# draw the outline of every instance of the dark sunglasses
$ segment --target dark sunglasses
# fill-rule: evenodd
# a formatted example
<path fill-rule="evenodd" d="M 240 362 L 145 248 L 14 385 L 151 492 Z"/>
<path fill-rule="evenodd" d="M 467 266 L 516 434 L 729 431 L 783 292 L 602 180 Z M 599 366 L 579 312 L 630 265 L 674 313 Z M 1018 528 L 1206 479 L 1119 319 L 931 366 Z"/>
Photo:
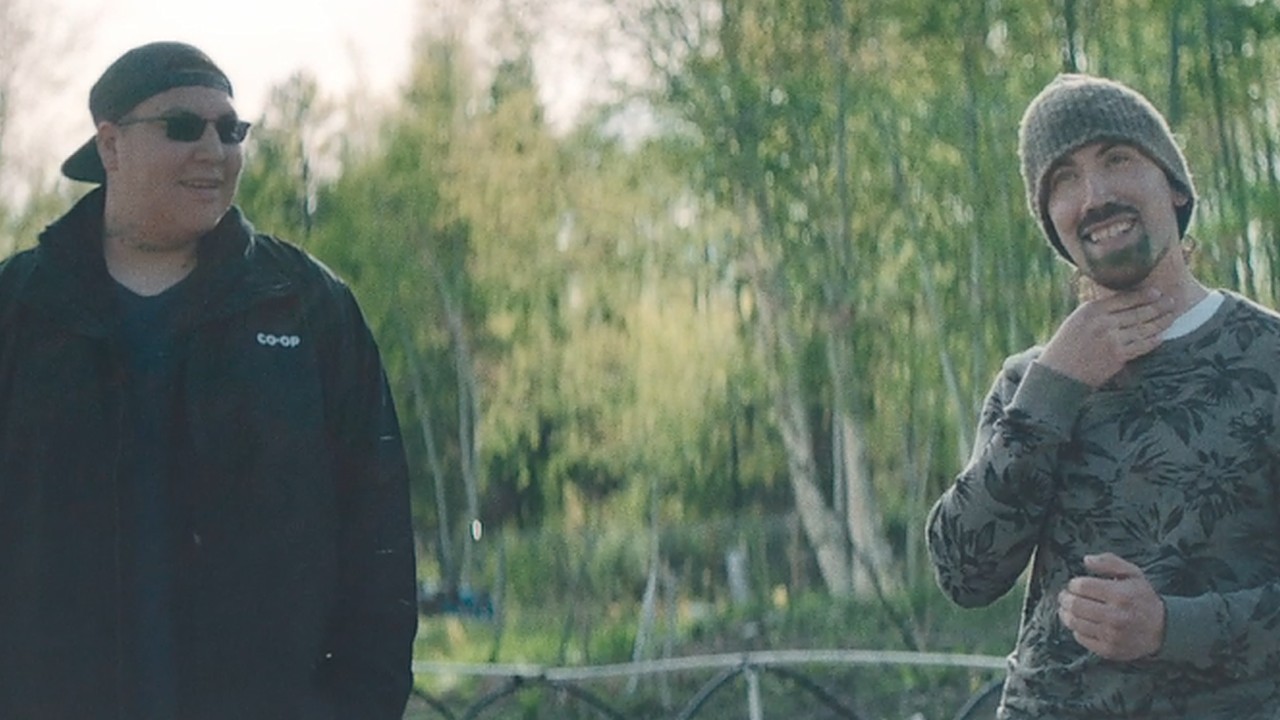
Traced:
<path fill-rule="evenodd" d="M 165 124 L 165 135 L 170 140 L 180 142 L 196 142 L 202 138 L 208 123 L 212 123 L 222 144 L 233 145 L 241 143 L 246 137 L 251 124 L 232 116 L 226 116 L 211 120 L 190 112 L 181 112 L 170 115 L 124 119 L 115 124 L 121 126 L 147 122 L 160 122 Z"/>

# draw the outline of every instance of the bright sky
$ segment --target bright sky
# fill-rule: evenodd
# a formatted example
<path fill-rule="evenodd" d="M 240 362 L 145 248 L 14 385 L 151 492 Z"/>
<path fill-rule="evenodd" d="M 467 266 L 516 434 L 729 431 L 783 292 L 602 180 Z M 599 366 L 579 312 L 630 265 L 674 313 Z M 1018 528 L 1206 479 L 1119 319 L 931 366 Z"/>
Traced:
<path fill-rule="evenodd" d="M 325 94 L 340 95 L 355 87 L 377 94 L 391 94 L 403 82 L 418 17 L 416 0 L 228 0 L 180 2 L 161 0 L 37 0 L 42 24 L 53 24 L 53 30 L 79 30 L 72 56 L 65 57 L 59 70 L 61 82 L 39 102 L 42 107 L 23 110 L 16 119 L 25 139 L 38 145 L 55 145 L 48 150 L 60 158 L 93 131 L 87 108 L 88 89 L 108 64 L 128 49 L 154 40 L 169 39 L 190 42 L 207 52 L 232 79 L 238 108 L 243 117 L 256 118 L 265 105 L 270 89 L 304 67 L 317 77 Z"/>
<path fill-rule="evenodd" d="M 55 0 L 91 24 L 92 45 L 84 55 L 84 70 L 71 93 L 82 98 L 101 70 L 125 50 L 152 40 L 171 39 L 189 42 L 205 50 L 227 73 L 237 88 L 237 102 L 254 115 L 260 110 L 268 89 L 302 67 L 310 68 L 331 88 L 346 88 L 358 80 L 382 91 L 394 88 L 403 78 L 417 19 L 414 0 L 219 0 L 210 3 L 163 0 Z"/>
<path fill-rule="evenodd" d="M 128 49 L 158 39 L 187 41 L 206 51 L 232 79 L 240 116 L 256 121 L 265 106 L 271 89 L 304 68 L 319 80 L 323 95 L 340 99 L 352 91 L 391 99 L 406 79 L 413 40 L 425 22 L 440 24 L 441 17 L 424 17 L 424 5 L 434 6 L 436 13 L 468 12 L 475 0 L 149 0 L 26 0 L 37 20 L 36 41 L 49 59 L 52 82 L 40 78 L 37 91 L 26 94 L 12 111 L 8 151 L 21 150 L 14 166 L 56 171 L 59 162 L 93 132 L 86 104 L 89 88 L 111 62 Z M 564 128 L 583 106 L 608 94 L 608 83 L 634 64 L 621 54 L 617 42 L 600 43 L 598 32 L 609 20 L 599 0 L 538 0 L 521 17 L 541 29 L 533 51 L 548 121 Z M 464 22 L 469 42 L 481 62 L 492 62 L 492 45 L 485 36 L 485 22 L 472 17 Z M 64 53 L 55 53 L 42 47 L 57 45 L 59 36 L 74 38 Z"/>

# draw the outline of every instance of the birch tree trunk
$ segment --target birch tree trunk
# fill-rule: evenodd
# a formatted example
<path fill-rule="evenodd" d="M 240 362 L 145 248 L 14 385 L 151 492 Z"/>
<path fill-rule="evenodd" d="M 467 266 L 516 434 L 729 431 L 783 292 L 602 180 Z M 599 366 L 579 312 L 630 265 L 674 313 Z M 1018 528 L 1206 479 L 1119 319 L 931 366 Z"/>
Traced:
<path fill-rule="evenodd" d="M 838 412 L 832 422 L 839 430 L 844 457 L 843 465 L 846 475 L 848 537 L 851 544 L 852 576 L 852 589 L 856 597 L 870 597 L 894 591 L 897 587 L 891 567 L 892 554 L 884 535 L 878 503 L 868 468 L 862 439 L 863 431 L 859 423 L 847 412 Z"/>
<path fill-rule="evenodd" d="M 436 508 L 438 543 L 437 558 L 440 565 L 442 577 L 449 583 L 454 583 L 457 570 L 450 538 L 450 517 L 444 471 L 435 440 L 429 400 L 423 378 L 423 370 L 411 332 L 405 322 L 398 322 L 401 346 L 407 360 L 411 391 L 414 402 L 415 413 L 426 451 Z"/>
<path fill-rule="evenodd" d="M 474 547 L 479 538 L 479 493 L 475 465 L 477 454 L 476 430 L 477 402 L 472 358 L 461 312 L 447 292 L 442 292 L 447 323 L 454 348 L 458 385 L 459 441 L 461 473 L 463 478 L 467 508 L 467 520 L 466 537 L 462 550 L 460 581 L 463 587 L 470 587 L 474 558 Z"/>
<path fill-rule="evenodd" d="M 772 391 L 775 410 L 786 453 L 789 479 L 801 525 L 814 552 L 826 588 L 834 597 L 848 597 L 853 590 L 849 549 L 840 519 L 827 503 L 821 491 L 821 480 L 814 450 L 814 435 L 806 410 L 796 358 L 795 342 L 789 327 L 780 320 L 781 308 L 757 269 L 752 275 L 757 293 L 759 324 L 757 335 L 758 348 L 773 372 Z"/>
<path fill-rule="evenodd" d="M 459 298 L 460 294 L 449 280 L 446 269 L 442 268 L 436 254 L 426 248 L 422 262 L 435 283 L 453 351 L 455 368 L 458 420 L 459 469 L 463 480 L 466 506 L 466 519 L 457 579 L 460 587 L 471 587 L 474 547 L 478 537 L 479 521 L 479 492 L 476 465 L 478 451 L 476 433 L 479 401 L 474 366 L 474 360 L 467 333 L 466 322 Z"/>

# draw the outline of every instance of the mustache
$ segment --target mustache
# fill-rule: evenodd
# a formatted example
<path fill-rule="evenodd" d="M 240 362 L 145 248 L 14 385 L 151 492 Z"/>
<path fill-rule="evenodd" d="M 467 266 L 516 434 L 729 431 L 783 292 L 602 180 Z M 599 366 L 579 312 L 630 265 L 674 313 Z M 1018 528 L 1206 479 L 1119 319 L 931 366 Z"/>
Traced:
<path fill-rule="evenodd" d="M 1108 203 L 1088 211 L 1081 220 L 1078 227 L 1089 227 L 1098 223 L 1106 221 L 1120 215 L 1129 214 L 1138 214 L 1137 208 L 1127 204 L 1115 202 L 1108 202 Z"/>

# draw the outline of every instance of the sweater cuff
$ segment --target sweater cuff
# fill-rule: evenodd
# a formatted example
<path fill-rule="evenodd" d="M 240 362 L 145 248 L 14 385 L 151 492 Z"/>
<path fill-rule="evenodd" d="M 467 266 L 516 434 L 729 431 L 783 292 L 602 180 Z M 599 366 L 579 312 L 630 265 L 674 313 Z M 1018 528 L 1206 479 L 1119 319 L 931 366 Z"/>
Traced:
<path fill-rule="evenodd" d="M 1165 607 L 1165 630 L 1163 645 L 1151 659 L 1184 664 L 1206 668 L 1210 663 L 1210 651 L 1214 641 L 1214 628 L 1218 627 L 1213 604 L 1206 596 L 1194 597 L 1162 596 Z"/>
<path fill-rule="evenodd" d="M 1086 398 L 1094 391 L 1090 386 L 1047 367 L 1037 361 L 1029 365 L 1007 409 L 1025 416 L 1030 423 L 1043 428 L 1061 438 L 1068 438 Z"/>

